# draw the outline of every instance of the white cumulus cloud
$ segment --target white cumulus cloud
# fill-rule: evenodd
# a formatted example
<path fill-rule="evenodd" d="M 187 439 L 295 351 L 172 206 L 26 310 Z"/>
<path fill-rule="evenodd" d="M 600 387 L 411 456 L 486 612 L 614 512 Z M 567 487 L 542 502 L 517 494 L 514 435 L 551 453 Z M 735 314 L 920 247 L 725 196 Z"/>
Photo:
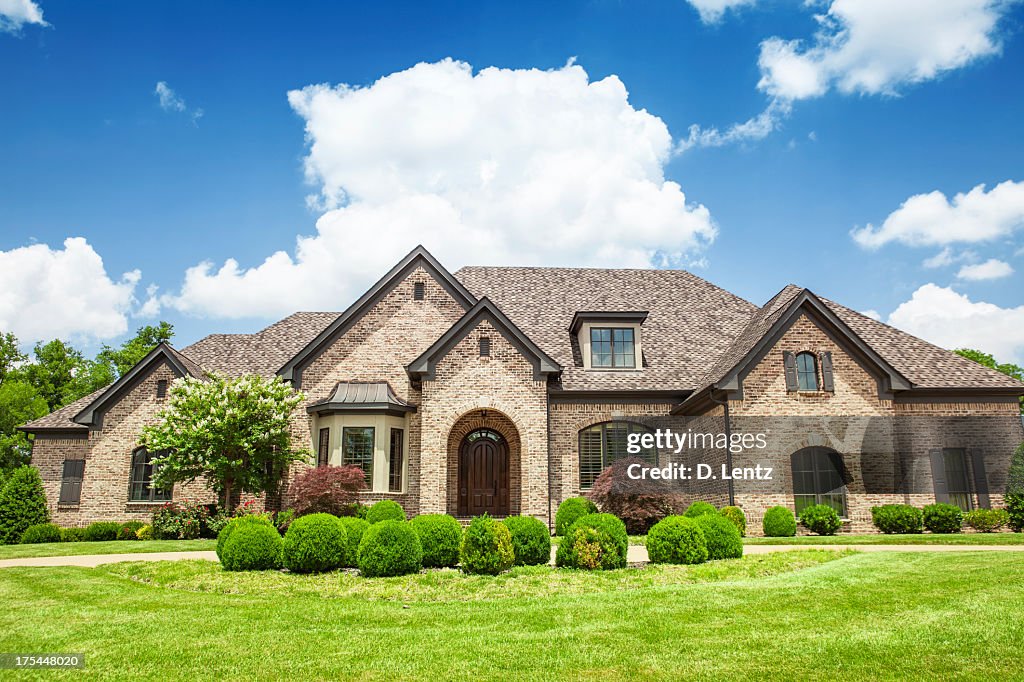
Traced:
<path fill-rule="evenodd" d="M 39 5 L 31 0 L 0 0 L 0 32 L 18 33 L 25 24 L 34 24 L 44 26 L 50 25 L 44 20 L 42 10 Z"/>
<path fill-rule="evenodd" d="M 757 0 L 687 0 L 698 12 L 702 21 L 707 24 L 718 23 L 726 11 L 754 5 Z"/>
<path fill-rule="evenodd" d="M 1005 308 L 986 302 L 974 301 L 950 288 L 929 283 L 916 290 L 909 300 L 898 306 L 888 318 L 889 324 L 948 349 L 969 348 L 980 350 L 993 355 L 1001 362 L 1024 364 L 1024 306 Z"/>
<path fill-rule="evenodd" d="M 894 241 L 913 246 L 942 246 L 954 243 L 984 242 L 1007 236 L 1024 225 L 1024 182 L 1006 181 L 987 191 L 982 183 L 966 193 L 957 193 L 950 201 L 943 192 L 935 191 L 910 197 L 877 228 L 870 224 L 853 230 L 852 235 L 856 242 L 866 248 L 876 248 Z"/>
<path fill-rule="evenodd" d="M 998 279 L 1012 275 L 1014 271 L 1012 267 L 1006 262 L 993 258 L 982 263 L 962 266 L 958 272 L 957 277 L 965 280 L 978 281 Z"/>
<path fill-rule="evenodd" d="M 319 187 L 317 201 L 327 212 L 317 220 L 315 235 L 298 237 L 294 253 L 280 251 L 249 268 L 230 258 L 220 266 L 207 261 L 188 270 L 180 291 L 160 296 L 159 303 L 196 315 L 235 317 L 278 315 L 300 309 L 341 309 L 415 244 L 422 243 L 452 269 L 468 263 L 644 267 L 652 263 L 687 263 L 715 238 L 716 229 L 707 207 L 689 202 L 678 184 L 666 180 L 663 173 L 674 143 L 663 120 L 630 104 L 626 87 L 615 75 L 592 82 L 582 67 L 572 63 L 553 70 L 488 68 L 474 74 L 470 64 L 446 59 L 393 73 L 368 86 L 314 85 L 288 93 L 291 106 L 305 121 L 309 150 L 304 164 L 308 179 Z"/>
<path fill-rule="evenodd" d="M 110 278 L 104 267 L 102 259 L 84 238 L 67 238 L 62 249 L 54 249 L 44 244 L 36 244 L 0 252 L 0 331 L 12 332 L 24 343 L 55 338 L 93 340 L 112 339 L 128 330 L 127 315 L 134 302 L 133 292 L 140 278 L 140 273 L 137 269 L 126 273 L 117 281 Z"/>
<path fill-rule="evenodd" d="M 844 94 L 896 94 L 901 86 L 927 81 L 1001 51 L 997 28 L 1000 19 L 1015 0 L 834 0 L 823 14 L 816 15 L 820 28 L 811 42 L 773 37 L 762 42 L 759 63 L 762 75 L 758 87 L 773 97 L 796 100 L 821 96 L 834 87 Z"/>

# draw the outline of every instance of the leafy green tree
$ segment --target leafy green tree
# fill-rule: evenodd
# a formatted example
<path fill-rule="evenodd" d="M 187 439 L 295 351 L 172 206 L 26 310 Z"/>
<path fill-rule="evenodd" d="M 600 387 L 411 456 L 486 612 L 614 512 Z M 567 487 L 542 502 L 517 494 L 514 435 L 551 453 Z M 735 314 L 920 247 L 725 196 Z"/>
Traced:
<path fill-rule="evenodd" d="M 135 336 L 116 349 L 105 345 L 96 358 L 96 362 L 108 366 L 116 377 L 122 376 L 132 368 L 156 347 L 160 342 L 169 342 L 174 336 L 173 326 L 166 321 L 162 321 L 156 326 L 148 325 L 138 329 Z"/>
<path fill-rule="evenodd" d="M 1024 368 L 1014 364 L 1008 363 L 998 363 L 993 355 L 970 349 L 957 349 L 953 351 L 959 355 L 984 366 L 995 370 L 1020 381 L 1024 381 Z M 1021 413 L 1024 414 L 1024 396 L 1020 397 L 1021 405 Z"/>
<path fill-rule="evenodd" d="M 201 477 L 222 497 L 224 508 L 230 511 L 234 496 L 243 492 L 256 494 L 275 490 L 284 471 L 291 462 L 308 457 L 309 451 L 292 447 L 289 422 L 292 412 L 306 397 L 279 378 L 268 379 L 254 375 L 231 379 L 212 374 L 207 380 L 185 377 L 174 382 L 169 391 L 168 405 L 159 416 L 158 422 L 143 429 L 142 443 L 153 453 L 161 453 L 154 457 L 154 485 L 166 489 L 179 482 L 189 482 Z"/>
<path fill-rule="evenodd" d="M 60 340 L 56 339 L 45 344 L 37 343 L 33 350 L 34 362 L 26 364 L 10 374 L 10 378 L 16 378 L 32 385 L 46 401 L 51 412 L 82 396 L 76 396 L 73 387 L 76 375 L 82 370 L 85 360 L 81 352 Z"/>
<path fill-rule="evenodd" d="M 9 373 L 22 363 L 27 360 L 27 356 L 20 351 L 18 341 L 14 334 L 10 333 L 0 334 L 0 384 L 6 379 Z"/>
<path fill-rule="evenodd" d="M 46 402 L 30 384 L 20 381 L 9 380 L 0 383 L 0 470 L 14 468 L 29 463 L 31 451 L 31 443 L 26 433 L 16 431 L 16 427 L 48 414 L 49 410 Z"/>

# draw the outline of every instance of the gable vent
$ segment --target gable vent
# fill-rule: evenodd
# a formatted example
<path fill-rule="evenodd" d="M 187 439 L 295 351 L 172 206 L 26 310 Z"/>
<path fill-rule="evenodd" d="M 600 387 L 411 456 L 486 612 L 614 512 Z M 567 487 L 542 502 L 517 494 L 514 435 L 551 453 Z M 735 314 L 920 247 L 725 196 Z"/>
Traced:
<path fill-rule="evenodd" d="M 167 390 L 168 382 L 167 380 L 162 379 L 157 381 L 156 394 L 156 398 L 165 398 L 167 394 Z"/>
<path fill-rule="evenodd" d="M 416 282 L 414 285 L 414 300 L 424 300 L 425 296 L 425 286 L 423 282 Z"/>
<path fill-rule="evenodd" d="M 491 341 L 489 337 L 481 337 L 479 340 L 479 356 L 484 357 L 490 356 L 491 348 Z"/>

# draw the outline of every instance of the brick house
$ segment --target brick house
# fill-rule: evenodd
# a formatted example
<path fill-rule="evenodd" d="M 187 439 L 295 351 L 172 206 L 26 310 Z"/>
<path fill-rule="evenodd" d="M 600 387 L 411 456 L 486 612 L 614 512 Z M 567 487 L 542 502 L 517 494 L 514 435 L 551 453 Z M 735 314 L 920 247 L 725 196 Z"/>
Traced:
<path fill-rule="evenodd" d="M 770 484 L 728 480 L 687 489 L 692 496 L 743 506 L 755 534 L 764 509 L 772 505 L 832 504 L 849 520 L 846 530 L 870 531 L 870 507 L 877 503 L 951 501 L 966 507 L 999 504 L 1011 453 L 1024 438 L 1017 400 L 1023 384 L 795 286 L 788 286 L 760 308 L 685 271 L 470 266 L 451 274 L 422 247 L 416 248 L 343 313 L 296 313 L 254 334 L 215 334 L 181 350 L 162 344 L 114 384 L 21 428 L 34 435 L 32 462 L 41 471 L 55 523 L 72 526 L 102 519 L 143 518 L 166 499 L 214 499 L 200 481 L 163 492 L 150 486 L 150 454 L 138 446 L 140 430 L 165 404 L 168 384 L 180 376 L 206 373 L 280 375 L 306 394 L 308 402 L 293 415 L 293 437 L 313 451 L 315 460 L 292 468 L 288 480 L 303 466 L 357 464 L 367 472 L 366 500 L 395 499 L 410 513 L 532 515 L 549 522 L 562 499 L 586 492 L 607 464 L 625 455 L 629 433 L 704 423 L 726 432 L 760 420 L 775 432 L 773 448 L 755 455 L 721 449 L 703 454 L 740 467 L 767 461 L 776 471 Z M 855 440 L 810 427 L 800 420 L 865 418 L 871 425 Z M 675 454 L 647 448 L 640 457 L 659 465 L 673 461 Z M 913 470 L 889 474 L 910 454 L 917 458 Z M 287 479 L 275 504 L 289 505 Z"/>

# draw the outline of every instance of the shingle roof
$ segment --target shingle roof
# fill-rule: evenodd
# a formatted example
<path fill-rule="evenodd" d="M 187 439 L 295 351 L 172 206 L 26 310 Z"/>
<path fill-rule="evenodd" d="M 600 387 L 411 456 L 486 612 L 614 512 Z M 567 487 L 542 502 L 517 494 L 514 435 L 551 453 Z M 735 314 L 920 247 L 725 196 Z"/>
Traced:
<path fill-rule="evenodd" d="M 688 272 L 679 270 L 556 268 L 529 267 L 465 267 L 455 274 L 477 297 L 488 296 L 528 337 L 564 368 L 560 379 L 564 390 L 688 391 L 706 373 L 708 364 L 724 352 L 758 307 Z M 579 349 L 575 348 L 568 330 L 576 311 L 648 311 L 642 330 L 644 369 L 636 371 L 594 372 L 584 370 Z"/>
<path fill-rule="evenodd" d="M 72 420 L 78 413 L 107 390 L 110 384 L 59 409 L 45 416 L 27 423 L 20 428 L 27 431 L 50 429 L 71 429 L 87 431 L 88 427 L 77 423 Z"/>

